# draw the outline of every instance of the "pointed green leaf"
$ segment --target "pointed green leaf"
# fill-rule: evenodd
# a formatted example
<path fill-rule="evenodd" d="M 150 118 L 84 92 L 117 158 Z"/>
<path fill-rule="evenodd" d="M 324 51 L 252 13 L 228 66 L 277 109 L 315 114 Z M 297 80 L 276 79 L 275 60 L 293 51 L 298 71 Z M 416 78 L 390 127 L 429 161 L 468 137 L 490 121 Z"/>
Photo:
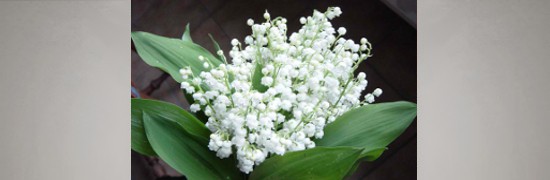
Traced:
<path fill-rule="evenodd" d="M 189 22 L 186 26 L 186 28 L 182 36 L 182 40 L 185 41 L 187 41 L 193 43 L 190 33 L 189 26 L 190 26 Z"/>
<path fill-rule="evenodd" d="M 160 118 L 176 122 L 189 132 L 189 133 L 204 139 L 208 139 L 210 132 L 201 122 L 188 112 L 173 104 L 160 101 L 143 99 L 131 99 L 131 120 L 132 118 L 131 127 L 131 145 L 132 149 L 142 154 L 151 156 L 156 155 L 151 146 L 148 139 L 145 134 L 145 130 L 143 124 L 143 112 L 148 113 L 153 118 Z"/>
<path fill-rule="evenodd" d="M 347 177 L 348 177 L 354 174 L 358 167 L 363 161 L 364 160 L 368 161 L 372 161 L 378 158 L 387 148 L 383 147 L 384 148 L 374 148 L 370 150 L 363 150 L 363 152 L 367 152 L 361 154 L 358 159 L 353 166 L 348 172 L 346 176 Z"/>
<path fill-rule="evenodd" d="M 289 152 L 281 156 L 275 156 L 268 159 L 257 167 L 256 166 L 250 177 L 251 180 L 278 179 L 342 179 L 346 174 L 350 170 L 361 153 L 362 149 L 350 147 L 317 147 L 310 149 L 301 151 Z"/>
<path fill-rule="evenodd" d="M 363 153 L 359 156 L 358 161 L 356 161 L 352 168 L 349 170 L 347 175 L 345 177 L 350 176 L 357 171 L 357 167 L 359 167 L 363 161 L 373 161 L 379 157 L 387 148 L 383 147 L 384 148 L 377 148 L 373 150 L 371 150 L 365 153 Z M 363 152 L 365 151 L 364 149 Z M 361 157 L 362 156 L 364 157 Z"/>
<path fill-rule="evenodd" d="M 190 134 L 177 123 L 167 119 L 159 118 L 154 119 L 144 112 L 143 115 L 146 134 L 153 148 L 160 158 L 179 172 L 186 176 L 186 178 L 191 180 L 196 179 L 242 179 L 242 172 L 241 174 L 232 160 L 228 159 L 221 159 L 216 156 L 214 152 L 209 150 L 207 146 L 208 140 L 200 138 Z"/>
<path fill-rule="evenodd" d="M 372 161 L 376 160 L 379 156 L 381 156 L 383 152 L 387 150 L 386 146 L 381 148 L 365 148 L 360 156 L 361 159 L 364 160 L 368 161 Z"/>
<path fill-rule="evenodd" d="M 190 66 L 192 71 L 196 75 L 205 70 L 203 66 L 204 62 L 202 62 L 198 59 L 199 55 L 204 57 L 215 66 L 221 64 L 221 61 L 205 49 L 198 45 L 191 42 L 178 39 L 164 37 L 145 32 L 132 32 L 131 35 L 135 45 L 138 54 L 145 62 L 151 66 L 159 68 L 168 73 L 178 82 L 182 82 L 183 80 L 179 71 L 182 68 Z"/>
<path fill-rule="evenodd" d="M 210 33 L 208 34 L 210 38 L 213 43 L 214 47 L 216 51 L 215 53 L 218 53 L 216 52 L 221 50 L 221 48 L 217 42 Z"/>
<path fill-rule="evenodd" d="M 193 135 L 206 138 L 207 139 L 209 138 L 210 132 L 201 121 L 196 118 L 191 114 L 178 106 L 170 103 L 161 101 L 146 99 L 131 99 L 132 119 L 137 121 L 141 121 L 140 111 L 147 112 L 153 119 L 157 118 L 161 118 L 175 122 L 179 124 L 188 132 Z M 136 116 L 133 115 L 136 114 Z"/>
<path fill-rule="evenodd" d="M 142 112 L 141 110 L 132 108 L 131 111 L 131 149 L 137 152 L 147 156 L 156 156 L 156 154 L 152 148 L 146 136 L 145 131 L 143 124 L 142 117 Z"/>
<path fill-rule="evenodd" d="M 397 102 L 372 104 L 354 109 L 345 113 L 339 117 L 334 122 L 327 125 L 324 130 L 325 134 L 323 138 L 315 140 L 317 146 L 348 146 L 364 148 L 361 157 L 370 156 L 366 159 L 371 161 L 377 159 L 382 153 L 369 155 L 368 152 L 381 147 L 385 147 L 398 137 L 412 122 L 416 116 L 416 104 L 408 102 L 400 101 Z"/>

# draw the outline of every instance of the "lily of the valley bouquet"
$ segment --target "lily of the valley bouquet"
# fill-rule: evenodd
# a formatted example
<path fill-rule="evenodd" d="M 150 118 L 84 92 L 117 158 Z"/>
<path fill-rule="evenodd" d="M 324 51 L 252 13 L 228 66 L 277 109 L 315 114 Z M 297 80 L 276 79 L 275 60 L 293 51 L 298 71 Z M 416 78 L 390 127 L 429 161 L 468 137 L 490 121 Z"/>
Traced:
<path fill-rule="evenodd" d="M 355 70 L 371 56 L 371 45 L 364 37 L 357 42 L 344 38 L 346 28 L 334 28 L 329 21 L 343 13 L 337 6 L 324 12 L 314 11 L 313 16 L 300 18 L 302 28 L 297 32 L 287 33 L 286 19 L 281 17 L 272 18 L 268 12 L 264 14 L 265 22 L 256 25 L 251 18 L 247 22 L 253 32 L 242 41 L 235 39 L 231 41 L 233 47 L 226 56 L 213 39 L 217 51 L 214 55 L 192 41 L 188 28 L 181 39 L 171 39 L 143 32 L 133 32 L 132 36 L 137 52 L 147 64 L 164 70 L 180 83 L 189 104 L 191 113 L 172 104 L 152 100 L 132 99 L 132 149 L 144 155 L 158 156 L 189 179 L 341 179 L 354 171 L 361 161 L 374 161 L 386 150 L 386 146 L 401 134 L 416 117 L 416 105 L 409 102 L 373 103 L 383 92 L 378 88 L 362 97 L 362 92 L 368 84 L 365 73 L 360 72 L 355 75 Z"/>

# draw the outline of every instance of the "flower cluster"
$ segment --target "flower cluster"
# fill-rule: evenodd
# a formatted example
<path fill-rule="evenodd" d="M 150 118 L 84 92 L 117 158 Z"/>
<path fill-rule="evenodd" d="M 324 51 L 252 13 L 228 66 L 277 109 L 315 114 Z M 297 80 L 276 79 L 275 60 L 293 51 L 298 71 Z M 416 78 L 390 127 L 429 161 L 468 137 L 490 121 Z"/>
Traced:
<path fill-rule="evenodd" d="M 197 57 L 203 62 L 206 70 L 195 76 L 189 67 L 182 68 L 180 72 L 185 80 L 180 86 L 193 96 L 194 102 L 189 109 L 194 112 L 202 110 L 209 118 L 206 125 L 212 132 L 208 147 L 221 158 L 226 158 L 235 153 L 238 160 L 238 168 L 247 174 L 253 170 L 253 166 L 261 163 L 271 154 L 282 155 L 290 151 L 297 151 L 315 147 L 314 138 L 323 138 L 323 127 L 350 109 L 373 102 L 375 97 L 380 96 L 382 90 L 378 89 L 366 95 L 363 101 L 360 100 L 361 93 L 367 85 L 366 74 L 361 72 L 355 77 L 353 73 L 361 62 L 371 56 L 371 44 L 363 37 L 358 44 L 342 37 L 347 31 L 342 26 L 336 30 L 329 21 L 342 13 L 339 7 L 333 7 L 324 12 L 314 11 L 312 16 L 299 18 L 303 28 L 287 37 L 286 19 L 279 17 L 272 19 L 267 11 L 264 15 L 266 22 L 255 24 L 251 18 L 246 22 L 252 29 L 252 34 L 246 37 L 243 43 L 235 39 L 230 42 L 234 46 L 229 53 L 233 63 L 228 63 L 222 51 L 217 52 L 226 63 L 216 67 L 203 57 Z"/>

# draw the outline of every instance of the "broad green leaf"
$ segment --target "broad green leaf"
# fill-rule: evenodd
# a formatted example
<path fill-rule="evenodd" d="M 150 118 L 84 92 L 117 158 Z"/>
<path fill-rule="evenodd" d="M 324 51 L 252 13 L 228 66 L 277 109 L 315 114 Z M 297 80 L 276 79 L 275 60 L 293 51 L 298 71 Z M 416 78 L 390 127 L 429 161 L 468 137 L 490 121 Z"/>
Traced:
<path fill-rule="evenodd" d="M 252 87 L 260 92 L 264 92 L 267 91 L 268 87 L 262 84 L 261 85 L 261 80 L 263 77 L 264 76 L 262 72 L 263 64 L 256 62 L 255 68 L 252 79 Z"/>
<path fill-rule="evenodd" d="M 160 118 L 176 122 L 182 126 L 185 130 L 191 134 L 196 136 L 201 137 L 208 139 L 211 132 L 206 128 L 202 122 L 196 118 L 191 114 L 178 106 L 167 102 L 160 101 L 147 99 L 131 99 L 132 116 L 132 120 L 134 120 L 134 114 L 136 115 L 135 117 L 136 121 L 140 121 L 141 119 L 140 111 L 148 113 L 153 119 Z"/>
<path fill-rule="evenodd" d="M 339 117 L 332 123 L 328 124 L 324 129 L 325 134 L 323 138 L 315 140 L 317 146 L 348 146 L 364 148 L 361 157 L 369 156 L 368 152 L 381 147 L 385 147 L 398 137 L 412 122 L 416 116 L 416 104 L 403 101 L 397 102 L 372 104 L 354 109 L 345 113 Z M 381 155 L 381 151 L 378 155 L 372 154 L 366 159 L 371 161 L 376 159 Z"/>
<path fill-rule="evenodd" d="M 182 36 L 182 40 L 185 41 L 187 41 L 193 43 L 190 33 L 189 26 L 190 26 L 189 22 L 186 26 L 186 28 Z"/>
<path fill-rule="evenodd" d="M 189 132 L 189 133 L 204 139 L 208 139 L 210 132 L 200 121 L 184 110 L 175 105 L 161 101 L 141 99 L 131 99 L 131 145 L 132 149 L 142 154 L 152 156 L 156 154 L 152 148 L 148 139 L 146 136 L 145 130 L 143 124 L 143 113 L 146 112 L 153 118 L 160 118 L 176 122 Z"/>
<path fill-rule="evenodd" d="M 179 71 L 182 68 L 190 66 L 192 71 L 196 75 L 205 70 L 203 66 L 204 62 L 202 62 L 197 58 L 202 55 L 204 57 L 215 66 L 220 64 L 222 62 L 205 49 L 198 45 L 188 41 L 184 41 L 180 39 L 169 38 L 160 36 L 145 32 L 132 32 L 131 35 L 138 54 L 145 62 L 151 66 L 159 68 L 168 73 L 178 82 L 182 82 L 183 80 Z"/>
<path fill-rule="evenodd" d="M 175 122 L 167 119 L 150 117 L 148 113 L 144 111 L 143 116 L 143 120 L 145 127 L 146 134 L 153 148 L 160 158 L 179 172 L 186 176 L 186 178 L 191 180 L 198 179 L 242 179 L 242 175 L 232 160 L 228 159 L 221 159 L 217 157 L 214 152 L 209 150 L 207 146 L 208 140 L 200 138 L 190 134 L 183 128 Z"/>
<path fill-rule="evenodd" d="M 305 179 L 342 179 L 352 167 L 363 149 L 350 147 L 317 147 L 311 149 L 286 153 L 282 156 L 277 156 L 271 157 L 254 169 L 250 177 L 251 180 L 270 179 L 288 179 L 292 180 L 296 179 L 300 180 Z"/>
<path fill-rule="evenodd" d="M 143 119 L 142 114 L 142 110 L 140 109 L 134 108 L 133 98 L 132 100 L 131 117 L 131 149 L 135 151 L 144 155 L 151 156 L 156 156 L 156 154 L 152 148 L 146 136 L 145 130 L 142 119 Z"/>
<path fill-rule="evenodd" d="M 210 33 L 208 34 L 210 38 L 213 43 L 214 47 L 216 51 L 215 53 L 218 53 L 216 52 L 221 50 L 221 48 L 217 42 Z M 221 57 L 220 58 L 221 60 Z"/>

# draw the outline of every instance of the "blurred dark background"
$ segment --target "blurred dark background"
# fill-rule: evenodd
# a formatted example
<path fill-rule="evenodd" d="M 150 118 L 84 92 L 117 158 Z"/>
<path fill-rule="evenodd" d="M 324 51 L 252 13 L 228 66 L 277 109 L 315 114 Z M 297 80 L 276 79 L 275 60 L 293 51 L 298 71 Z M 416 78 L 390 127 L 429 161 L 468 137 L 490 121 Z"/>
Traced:
<path fill-rule="evenodd" d="M 213 52 L 213 46 L 208 36 L 208 32 L 215 38 L 226 53 L 230 48 L 230 39 L 236 38 L 242 41 L 251 31 L 246 24 L 247 18 L 252 18 L 257 22 L 261 21 L 262 13 L 267 9 L 273 17 L 282 16 L 288 19 L 289 33 L 298 30 L 300 26 L 298 19 L 303 16 L 311 15 L 314 8 L 324 12 L 329 6 L 340 6 L 344 14 L 331 21 L 335 27 L 346 27 L 347 31 L 346 38 L 351 38 L 357 42 L 361 37 L 365 37 L 372 43 L 374 56 L 360 66 L 359 70 L 365 72 L 369 83 L 366 92 L 370 92 L 377 87 L 383 88 L 384 93 L 376 102 L 382 102 L 404 100 L 417 103 L 417 74 L 416 65 L 417 61 L 416 12 L 416 0 L 341 0 L 337 1 L 287 0 L 272 1 L 260 0 L 132 0 L 131 31 L 144 31 L 168 37 L 180 38 L 187 23 L 190 23 L 191 34 L 193 41 Z M 416 119 L 411 126 L 395 141 L 389 145 L 389 149 L 375 162 L 366 162 L 361 164 L 356 173 L 347 179 L 398 180 L 416 179 L 417 149 Z M 131 60 L 132 71 L 131 78 L 133 86 L 144 96 L 170 102 L 188 109 L 188 105 L 185 101 L 178 84 L 167 75 L 158 69 L 149 66 L 140 59 L 132 45 Z M 183 179 L 181 175 L 157 158 L 146 157 L 132 151 L 132 180 L 170 179 Z"/>

